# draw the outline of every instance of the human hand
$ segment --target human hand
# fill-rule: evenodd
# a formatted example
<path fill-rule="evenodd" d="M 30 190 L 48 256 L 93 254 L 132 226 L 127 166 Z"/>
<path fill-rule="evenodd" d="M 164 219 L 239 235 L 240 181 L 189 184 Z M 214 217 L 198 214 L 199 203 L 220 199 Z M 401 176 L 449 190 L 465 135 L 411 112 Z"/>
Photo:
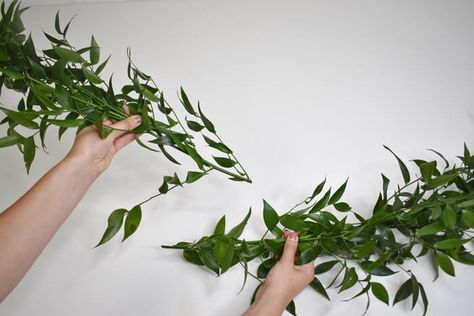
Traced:
<path fill-rule="evenodd" d="M 77 134 L 73 145 L 66 158 L 78 159 L 87 165 L 93 167 L 99 175 L 106 170 L 110 164 L 114 156 L 118 151 L 137 138 L 137 134 L 133 132 L 129 132 L 141 124 L 141 115 L 133 115 L 124 120 L 113 123 L 107 119 L 104 120 L 103 124 L 114 129 L 105 139 L 102 139 L 96 126 L 92 125 L 83 129 Z"/>
<path fill-rule="evenodd" d="M 298 233 L 285 231 L 283 236 L 287 238 L 281 258 L 270 271 L 266 279 L 257 292 L 254 303 L 251 307 L 244 315 L 248 316 L 255 315 L 264 315 L 266 316 L 281 315 L 287 306 L 295 296 L 303 290 L 314 278 L 314 261 L 300 266 L 294 264 L 295 257 L 298 246 Z"/>

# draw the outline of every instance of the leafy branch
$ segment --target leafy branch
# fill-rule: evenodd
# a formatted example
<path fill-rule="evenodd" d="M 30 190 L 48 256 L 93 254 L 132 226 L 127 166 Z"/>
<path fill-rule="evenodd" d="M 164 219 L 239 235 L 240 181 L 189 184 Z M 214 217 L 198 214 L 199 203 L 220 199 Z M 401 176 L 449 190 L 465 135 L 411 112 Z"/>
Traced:
<path fill-rule="evenodd" d="M 267 201 L 263 200 L 263 218 L 267 231 L 261 239 L 248 241 L 240 237 L 250 217 L 250 211 L 241 223 L 226 233 L 225 215 L 219 220 L 212 235 L 203 237 L 195 242 L 180 242 L 175 245 L 162 247 L 182 250 L 184 259 L 189 262 L 206 267 L 217 275 L 224 273 L 237 263 L 244 268 L 244 286 L 249 274 L 262 283 L 282 252 L 285 240 L 282 236 L 285 229 L 299 231 L 298 257 L 294 263 L 301 265 L 323 257 L 323 262 L 315 266 L 315 277 L 309 286 L 328 300 L 327 288 L 336 287 L 340 293 L 359 285 L 361 290 L 348 301 L 362 295 L 367 295 L 366 312 L 370 305 L 370 294 L 389 306 L 390 296 L 384 285 L 375 281 L 373 277 L 386 277 L 402 271 L 407 275 L 407 279 L 396 292 L 392 300 L 393 305 L 412 297 L 412 310 L 419 300 L 423 305 L 423 316 L 427 312 L 428 298 L 424 288 L 413 272 L 404 268 L 405 262 L 430 254 L 436 267 L 436 277 L 439 268 L 449 275 L 456 276 L 452 260 L 474 266 L 474 255 L 464 246 L 474 238 L 474 158 L 465 144 L 463 155 L 458 157 L 462 164 L 451 166 L 444 156 L 433 150 L 444 162 L 444 168 L 440 171 L 437 161 L 413 160 L 420 172 L 414 179 L 403 161 L 387 147 L 397 160 L 405 183 L 397 187 L 394 193 L 388 197 L 389 179 L 382 173 L 382 189 L 376 201 L 370 218 L 365 218 L 355 211 L 348 203 L 341 200 L 347 185 L 347 181 L 333 192 L 329 188 L 325 190 L 326 179 L 317 185 L 312 194 L 280 216 Z M 336 271 L 330 284 L 323 285 L 318 276 L 329 271 Z M 248 271 L 248 262 L 255 259 L 261 260 L 255 274 Z M 286 309 L 292 314 L 296 315 L 295 303 L 291 302 Z M 349 216 L 356 218 L 355 224 L 348 221 Z M 275 238 L 265 238 L 268 232 L 272 233 Z"/>
<path fill-rule="evenodd" d="M 150 75 L 140 70 L 132 61 L 130 48 L 127 52 L 128 59 L 127 76 L 130 82 L 115 93 L 112 75 L 107 81 L 100 77 L 110 58 L 101 61 L 101 49 L 93 35 L 88 47 L 77 49 L 66 38 L 72 19 L 62 28 L 58 12 L 55 19 L 55 35 L 44 33 L 51 45 L 50 49 L 37 51 L 30 33 L 27 37 L 20 15 L 28 8 L 22 8 L 16 0 L 6 8 L 3 0 L 0 7 L 1 14 L 0 27 L 0 93 L 2 87 L 18 92 L 22 95 L 16 110 L 0 106 L 0 110 L 5 116 L 0 122 L 7 125 L 6 135 L 0 138 L 0 147 L 17 146 L 22 154 L 27 173 L 30 169 L 39 143 L 46 151 L 45 136 L 50 127 L 57 126 L 59 140 L 68 129 L 74 128 L 78 131 L 90 125 L 96 125 L 102 138 L 106 138 L 115 128 L 102 123 L 106 117 L 114 122 L 127 118 L 129 114 L 142 116 L 142 124 L 131 132 L 146 134 L 146 142 L 137 138 L 138 144 L 148 150 L 161 153 L 174 164 L 180 164 L 174 153 L 186 156 L 196 164 L 198 170 L 189 170 L 183 180 L 176 174 L 164 177 L 158 193 L 139 203 L 129 210 L 121 208 L 112 212 L 108 219 L 108 226 L 98 245 L 106 243 L 124 226 L 124 241 L 137 230 L 142 214 L 141 206 L 152 199 L 165 194 L 171 190 L 196 181 L 213 171 L 221 172 L 234 181 L 252 182 L 250 177 L 232 151 L 217 134 L 215 126 L 203 112 L 199 102 L 194 106 L 182 86 L 179 91 L 179 101 L 189 116 L 182 121 Z M 197 135 L 216 153 L 207 159 L 195 142 Z"/>

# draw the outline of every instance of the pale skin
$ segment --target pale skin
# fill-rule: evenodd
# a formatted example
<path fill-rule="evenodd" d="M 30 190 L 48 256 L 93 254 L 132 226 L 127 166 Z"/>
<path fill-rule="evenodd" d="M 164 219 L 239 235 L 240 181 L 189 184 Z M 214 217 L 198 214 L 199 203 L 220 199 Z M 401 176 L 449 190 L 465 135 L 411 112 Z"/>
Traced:
<path fill-rule="evenodd" d="M 114 123 L 107 120 L 103 123 L 115 129 L 105 140 L 100 137 L 95 126 L 90 126 L 79 132 L 69 153 L 28 191 L 8 208 L 0 214 L 0 304 L 21 280 L 60 227 L 68 217 L 97 177 L 101 175 L 110 165 L 115 154 L 137 138 L 137 133 L 129 132 L 141 124 L 141 116 L 131 116 L 125 120 Z M 298 234 L 291 232 L 285 232 L 286 241 L 284 251 L 280 260 L 272 269 L 257 293 L 255 302 L 243 315 L 248 316 L 268 316 L 281 315 L 289 302 L 313 280 L 314 272 L 314 262 L 296 267 L 294 263 L 298 241 Z"/>

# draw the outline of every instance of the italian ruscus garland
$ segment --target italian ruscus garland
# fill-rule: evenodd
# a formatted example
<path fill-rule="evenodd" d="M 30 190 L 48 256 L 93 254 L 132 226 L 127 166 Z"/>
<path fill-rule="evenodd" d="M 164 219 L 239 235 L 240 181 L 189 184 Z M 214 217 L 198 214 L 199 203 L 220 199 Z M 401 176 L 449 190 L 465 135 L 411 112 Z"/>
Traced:
<path fill-rule="evenodd" d="M 1 13 L 0 30 L 0 89 L 3 87 L 23 94 L 16 109 L 1 106 L 0 110 L 6 116 L 1 119 L 0 125 L 7 124 L 6 135 L 0 138 L 0 147 L 17 146 L 22 154 L 27 172 L 29 172 L 39 143 L 45 151 L 45 136 L 50 127 L 57 126 L 59 139 L 68 129 L 75 128 L 79 131 L 87 126 L 96 125 L 103 139 L 109 135 L 113 128 L 102 123 L 106 117 L 113 122 L 125 119 L 130 114 L 142 115 L 142 124 L 132 132 L 145 134 L 146 141 L 136 140 L 141 146 L 154 152 L 160 152 L 170 161 L 175 164 L 181 164 L 172 152 L 187 156 L 195 162 L 198 170 L 188 171 L 185 177 L 179 177 L 177 173 L 169 176 L 165 176 L 157 194 L 137 204 L 129 210 L 123 208 L 112 211 L 108 219 L 108 226 L 98 245 L 108 242 L 124 226 L 123 241 L 136 231 L 141 220 L 143 204 L 178 187 L 195 182 L 212 171 L 218 171 L 228 176 L 231 180 L 251 182 L 251 179 L 232 151 L 217 134 L 215 126 L 203 112 L 199 103 L 193 105 L 182 87 L 179 91 L 179 100 L 189 116 L 183 122 L 150 76 L 137 68 L 130 58 L 130 51 L 126 52 L 129 58 L 127 73 L 130 83 L 122 87 L 120 94 L 114 91 L 112 76 L 106 81 L 100 77 L 110 57 L 102 61 L 100 48 L 93 35 L 89 46 L 79 49 L 74 48 L 66 37 L 72 18 L 63 28 L 58 13 L 55 19 L 55 36 L 44 33 L 51 45 L 50 49 L 39 51 L 35 48 L 31 35 L 27 36 L 20 16 L 26 9 L 21 7 L 17 1 L 13 1 L 7 8 L 2 0 L 0 8 Z M 216 153 L 207 159 L 195 142 L 195 135 L 202 137 L 203 141 Z"/>
<path fill-rule="evenodd" d="M 219 220 L 212 234 L 201 238 L 195 242 L 180 242 L 173 246 L 162 246 L 166 248 L 182 249 L 185 261 L 206 267 L 217 275 L 221 275 L 234 265 L 241 265 L 244 270 L 244 286 L 248 274 L 262 283 L 281 254 L 285 240 L 281 236 L 285 229 L 299 231 L 299 251 L 296 264 L 304 264 L 316 259 L 321 261 L 315 268 L 315 277 L 309 286 L 329 300 L 326 288 L 335 287 L 340 293 L 359 285 L 360 291 L 350 299 L 366 294 L 367 302 L 365 313 L 369 309 L 371 295 L 388 305 L 390 301 L 389 294 L 384 285 L 377 281 L 375 277 L 386 277 L 400 272 L 406 274 L 406 279 L 395 294 L 392 301 L 393 305 L 411 297 L 412 310 L 419 300 L 423 305 L 423 316 L 427 312 L 428 298 L 424 288 L 413 272 L 403 267 L 404 263 L 430 254 L 436 268 L 436 278 L 439 268 L 451 276 L 456 276 L 452 260 L 474 266 L 474 255 L 467 249 L 474 236 L 474 158 L 465 144 L 463 155 L 459 157 L 461 164 L 452 166 L 439 152 L 432 150 L 444 164 L 441 171 L 437 161 L 413 160 L 419 170 L 414 179 L 403 161 L 390 150 L 397 160 L 404 180 L 403 186 L 398 186 L 393 194 L 389 195 L 388 191 L 390 180 L 382 173 L 382 189 L 373 208 L 371 218 L 365 218 L 355 211 L 347 202 L 341 201 L 347 181 L 333 192 L 329 188 L 325 190 L 325 180 L 321 182 L 307 198 L 280 216 L 269 203 L 263 200 L 263 217 L 267 231 L 260 240 L 244 240 L 241 236 L 251 214 L 251 210 L 240 224 L 226 231 L 225 215 Z M 333 273 L 332 281 L 323 285 L 318 276 L 329 271 Z M 248 263 L 256 258 L 261 261 L 256 273 L 249 272 Z M 293 301 L 287 306 L 287 311 L 296 316 L 295 305 Z M 355 224 L 348 221 L 349 216 L 355 218 Z M 273 238 L 267 237 L 268 232 L 272 234 Z"/>

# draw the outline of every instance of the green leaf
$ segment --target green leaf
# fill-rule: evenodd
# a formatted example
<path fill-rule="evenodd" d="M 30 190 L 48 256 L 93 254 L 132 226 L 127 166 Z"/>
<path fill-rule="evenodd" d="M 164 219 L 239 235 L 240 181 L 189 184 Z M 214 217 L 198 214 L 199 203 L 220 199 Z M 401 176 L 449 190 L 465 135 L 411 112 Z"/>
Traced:
<path fill-rule="evenodd" d="M 62 47 L 57 46 L 53 46 L 53 49 L 56 54 L 62 59 L 68 62 L 77 63 L 83 63 L 84 61 L 80 54 L 69 49 Z"/>
<path fill-rule="evenodd" d="M 215 227 L 213 235 L 221 235 L 225 234 L 225 227 L 226 223 L 225 218 L 225 214 L 218 222 Z"/>
<path fill-rule="evenodd" d="M 81 126 L 85 121 L 84 119 L 80 119 L 70 120 L 67 119 L 63 120 L 59 120 L 51 119 L 47 122 L 53 125 L 59 126 L 61 127 L 72 128 Z"/>
<path fill-rule="evenodd" d="M 201 125 L 198 122 L 190 120 L 186 120 L 187 125 L 192 131 L 199 132 L 205 127 Z"/>
<path fill-rule="evenodd" d="M 160 100 L 161 99 L 148 89 L 144 87 L 141 88 L 143 88 L 140 92 L 148 99 L 154 102 L 159 102 Z"/>
<path fill-rule="evenodd" d="M 109 57 L 101 64 L 97 67 L 95 72 L 98 76 L 101 73 L 106 66 L 111 56 L 109 54 Z"/>
<path fill-rule="evenodd" d="M 438 222 L 434 222 L 423 227 L 416 232 L 416 237 L 422 237 L 428 235 L 432 235 L 444 230 L 444 226 L 442 223 Z"/>
<path fill-rule="evenodd" d="M 423 316 L 425 316 L 427 312 L 429 302 L 425 291 L 423 286 L 420 282 L 419 287 L 420 293 L 422 298 L 423 306 Z"/>
<path fill-rule="evenodd" d="M 328 203 L 331 192 L 331 189 L 329 189 L 321 199 L 313 205 L 314 206 L 310 209 L 309 213 L 314 213 L 319 211 L 324 208 L 327 204 Z"/>
<path fill-rule="evenodd" d="M 61 28 L 60 28 L 59 11 L 57 11 L 55 18 L 55 29 L 58 34 L 62 34 Z"/>
<path fill-rule="evenodd" d="M 371 282 L 371 290 L 374 296 L 381 301 L 387 305 L 389 305 L 389 295 L 386 289 L 382 284 L 375 282 Z"/>
<path fill-rule="evenodd" d="M 466 227 L 467 226 L 469 228 L 474 228 L 474 212 L 472 211 L 462 210 L 462 221 Z"/>
<path fill-rule="evenodd" d="M 1 138 L 0 139 L 0 148 L 8 147 L 14 145 L 15 145 L 21 142 L 21 139 L 16 135 L 12 135 L 10 136 L 5 136 Z"/>
<path fill-rule="evenodd" d="M 207 267 L 218 275 L 220 275 L 220 271 L 218 263 L 214 255 L 214 252 L 212 247 L 200 247 L 199 250 L 199 256 L 201 260 L 205 265 Z"/>
<path fill-rule="evenodd" d="M 247 214 L 241 223 L 240 223 L 229 231 L 228 235 L 229 237 L 238 238 L 242 233 L 251 215 L 251 208 L 250 208 Z"/>
<path fill-rule="evenodd" d="M 457 219 L 457 215 L 455 210 L 448 204 L 445 208 L 443 212 L 443 221 L 446 227 L 450 229 L 454 229 L 456 225 Z"/>
<path fill-rule="evenodd" d="M 424 163 L 420 165 L 420 170 L 422 177 L 425 181 L 426 182 L 430 181 L 434 172 L 436 168 L 436 161 L 432 161 L 430 162 Z"/>
<path fill-rule="evenodd" d="M 198 252 L 196 250 L 188 249 L 184 249 L 183 252 L 183 258 L 187 261 L 194 264 L 203 266 L 204 264 L 201 259 Z"/>
<path fill-rule="evenodd" d="M 99 84 L 103 82 L 103 80 L 93 72 L 88 69 L 84 67 L 85 68 L 82 68 L 83 73 L 86 79 L 90 82 L 94 84 Z"/>
<path fill-rule="evenodd" d="M 204 135 L 203 136 L 203 137 L 206 142 L 209 146 L 218 150 L 224 153 L 228 154 L 232 154 L 232 150 L 224 144 L 219 142 L 217 142 Z"/>
<path fill-rule="evenodd" d="M 279 217 L 277 213 L 270 204 L 268 204 L 264 199 L 263 201 L 263 216 L 265 224 L 268 230 L 271 231 L 276 227 L 279 221 Z"/>
<path fill-rule="evenodd" d="M 474 206 L 474 199 L 470 199 L 472 200 L 469 200 L 459 203 L 457 206 L 461 208 L 469 208 L 473 206 Z"/>
<path fill-rule="evenodd" d="M 217 261 L 221 268 L 221 274 L 225 272 L 229 269 L 232 264 L 232 260 L 234 255 L 234 249 L 232 245 L 229 241 L 229 240 L 223 238 L 221 239 L 217 239 L 214 250 L 214 255 Z"/>
<path fill-rule="evenodd" d="M 35 156 L 36 148 L 35 142 L 33 136 L 26 138 L 25 142 L 24 143 L 23 156 L 26 169 L 27 173 L 29 173 L 31 165 L 33 161 Z"/>
<path fill-rule="evenodd" d="M 296 266 L 297 265 L 303 265 L 315 260 L 319 255 L 321 252 L 321 248 L 319 245 L 315 245 L 301 252 L 300 254 L 295 261 Z"/>
<path fill-rule="evenodd" d="M 360 248 L 355 251 L 354 252 L 353 256 L 357 259 L 361 259 L 369 256 L 372 255 L 374 249 L 376 245 L 376 240 L 372 239 L 363 244 Z"/>
<path fill-rule="evenodd" d="M 458 176 L 455 174 L 444 174 L 432 179 L 428 182 L 428 186 L 433 189 L 447 184 L 455 179 Z"/>
<path fill-rule="evenodd" d="M 25 78 L 25 75 L 22 73 L 10 70 L 6 68 L 0 66 L 0 72 L 2 73 L 7 77 L 12 78 L 10 79 L 15 79 L 17 80 Z"/>
<path fill-rule="evenodd" d="M 201 110 L 199 103 L 198 101 L 198 108 L 200 116 L 201 119 L 204 125 L 208 131 L 212 133 L 216 133 L 215 127 L 214 126 L 212 122 L 205 116 Z"/>
<path fill-rule="evenodd" d="M 317 265 L 314 270 L 315 272 L 315 274 L 322 274 L 332 269 L 335 265 L 339 263 L 339 261 L 337 260 L 331 260 Z"/>
<path fill-rule="evenodd" d="M 346 268 L 343 280 L 341 285 L 342 285 L 338 293 L 340 293 L 350 288 L 356 284 L 358 280 L 358 277 L 354 267 L 350 267 L 352 268 Z"/>
<path fill-rule="evenodd" d="M 0 110 L 1 110 L 14 122 L 25 127 L 32 129 L 39 129 L 39 125 L 35 122 L 33 121 L 34 117 L 32 118 L 28 117 L 25 113 L 18 112 L 1 107 L 0 106 Z"/>
<path fill-rule="evenodd" d="M 198 180 L 206 174 L 207 173 L 203 172 L 190 171 L 187 173 L 186 182 L 188 184 L 192 183 Z"/>
<path fill-rule="evenodd" d="M 188 97 L 185 92 L 183 88 L 181 86 L 180 90 L 181 98 L 181 102 L 187 112 L 193 115 L 196 115 L 196 113 L 193 108 L 190 102 Z"/>
<path fill-rule="evenodd" d="M 340 212 L 347 212 L 351 210 L 351 206 L 348 204 L 344 202 L 339 202 L 334 204 L 335 209 Z"/>
<path fill-rule="evenodd" d="M 348 178 L 336 191 L 330 198 L 328 202 L 329 205 L 331 205 L 337 202 L 342 196 L 345 190 L 348 180 Z"/>
<path fill-rule="evenodd" d="M 269 258 L 261 263 L 257 269 L 257 277 L 260 278 L 266 278 L 269 272 L 276 262 L 274 258 Z"/>
<path fill-rule="evenodd" d="M 122 240 L 122 242 L 124 241 L 136 231 L 141 221 L 142 213 L 142 211 L 140 205 L 136 205 L 138 206 L 133 207 L 127 214 L 124 227 L 124 236 Z"/>
<path fill-rule="evenodd" d="M 386 199 L 387 199 L 387 193 L 388 187 L 390 180 L 383 174 L 382 173 L 383 187 L 383 198 Z"/>
<path fill-rule="evenodd" d="M 396 294 L 392 305 L 394 305 L 401 301 L 402 301 L 409 297 L 413 292 L 413 288 L 412 279 L 410 278 L 401 285 Z"/>
<path fill-rule="evenodd" d="M 440 249 L 451 249 L 459 247 L 466 243 L 470 241 L 472 239 L 468 239 L 462 240 L 464 239 L 451 238 L 453 239 L 448 239 L 437 242 L 433 245 L 435 248 Z"/>
<path fill-rule="evenodd" d="M 228 158 L 223 157 L 219 157 L 213 156 L 214 160 L 222 167 L 226 168 L 230 168 L 234 166 L 236 163 L 236 162 Z"/>
<path fill-rule="evenodd" d="M 99 62 L 100 58 L 100 49 L 94 37 L 94 36 L 91 37 L 91 41 L 90 48 L 91 46 L 90 52 L 89 50 L 91 64 L 96 64 Z"/>
<path fill-rule="evenodd" d="M 392 153 L 397 160 L 403 177 L 405 184 L 409 183 L 410 181 L 410 174 L 405 164 L 390 148 L 384 145 L 383 147 Z"/>
<path fill-rule="evenodd" d="M 278 242 L 274 240 L 270 239 L 263 239 L 263 241 L 262 241 L 265 248 L 274 254 L 280 255 L 283 251 L 284 244 L 282 242 Z"/>
<path fill-rule="evenodd" d="M 306 223 L 300 218 L 296 216 L 291 214 L 283 215 L 280 219 L 281 224 L 287 228 L 288 228 L 295 231 L 302 231 L 306 229 L 307 227 Z"/>
<path fill-rule="evenodd" d="M 442 252 L 438 251 L 436 251 L 436 261 L 439 267 L 445 272 L 450 275 L 454 277 L 455 275 L 455 270 L 454 266 L 452 262 L 448 256 Z"/>
<path fill-rule="evenodd" d="M 285 310 L 289 313 L 294 316 L 296 316 L 296 309 L 295 304 L 293 300 L 291 300 L 289 304 L 286 306 Z"/>
<path fill-rule="evenodd" d="M 126 209 L 115 209 L 109 216 L 108 221 L 108 225 L 101 239 L 98 243 L 94 248 L 99 246 L 107 242 L 115 236 L 122 226 L 123 222 L 124 215 L 128 212 L 127 211 Z"/>
<path fill-rule="evenodd" d="M 311 288 L 312 288 L 317 292 L 327 299 L 328 300 L 330 300 L 329 296 L 327 293 L 327 292 L 324 287 L 319 280 L 315 277 L 313 281 L 310 284 Z"/>

